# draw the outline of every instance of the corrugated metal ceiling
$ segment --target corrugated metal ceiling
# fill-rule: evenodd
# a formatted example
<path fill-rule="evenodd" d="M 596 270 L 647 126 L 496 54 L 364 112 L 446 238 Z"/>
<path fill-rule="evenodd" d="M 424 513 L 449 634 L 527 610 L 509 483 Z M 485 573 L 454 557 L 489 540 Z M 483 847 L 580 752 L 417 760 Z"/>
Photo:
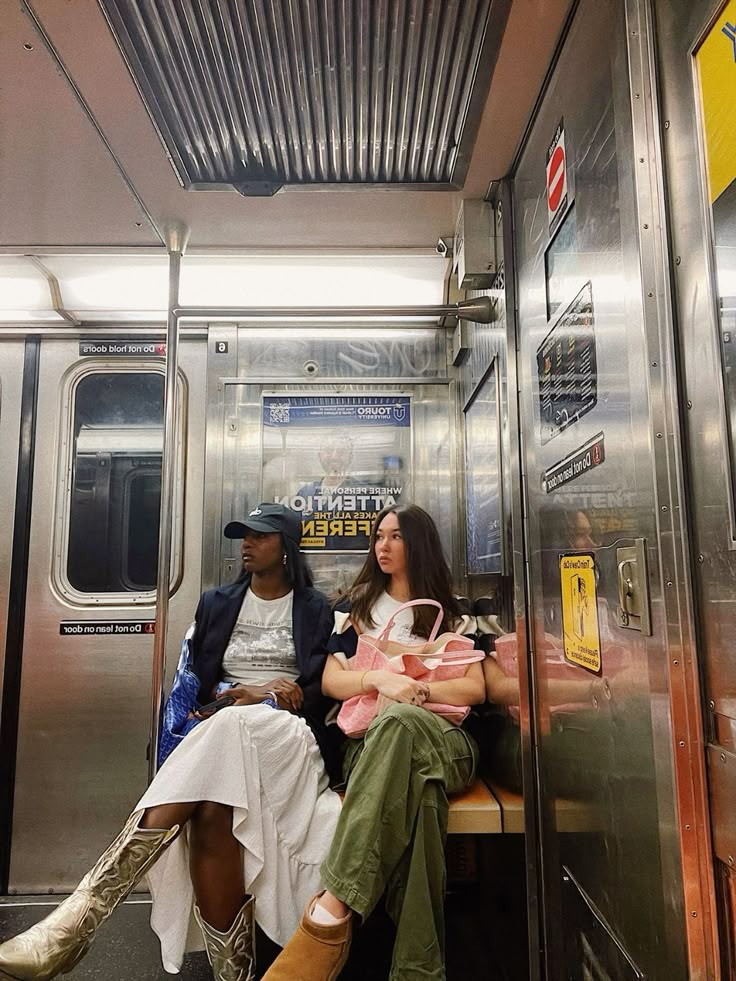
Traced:
<path fill-rule="evenodd" d="M 510 4 L 496 0 L 99 0 L 183 186 L 205 190 L 231 184 L 244 194 L 271 194 L 284 185 L 380 185 L 462 187 Z"/>

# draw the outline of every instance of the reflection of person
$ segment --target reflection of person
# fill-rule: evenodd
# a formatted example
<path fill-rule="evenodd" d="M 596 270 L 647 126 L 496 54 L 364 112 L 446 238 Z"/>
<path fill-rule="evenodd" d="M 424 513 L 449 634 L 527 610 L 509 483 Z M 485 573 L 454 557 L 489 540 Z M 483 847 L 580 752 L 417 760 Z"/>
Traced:
<path fill-rule="evenodd" d="M 443 558 L 438 532 L 428 513 L 413 505 L 395 505 L 380 511 L 372 530 L 369 555 L 350 593 L 350 618 L 343 616 L 343 631 L 332 638 L 330 658 L 323 677 L 323 690 L 341 701 L 369 690 L 378 691 L 380 713 L 362 738 L 348 741 L 344 767 L 347 789 L 335 836 L 321 873 L 327 890 L 306 909 L 299 930 L 266 974 L 267 981 L 327 981 L 337 976 L 348 954 L 353 911 L 365 920 L 386 891 L 388 910 L 397 927 L 391 977 L 444 977 L 444 907 L 445 864 L 444 847 L 448 816 L 448 794 L 463 790 L 473 778 L 476 762 L 476 745 L 466 732 L 420 706 L 428 700 L 458 705 L 476 704 L 485 697 L 480 664 L 470 664 L 465 675 L 457 680 L 425 683 L 385 671 L 354 672 L 346 669 L 346 657 L 354 652 L 359 631 L 377 636 L 401 604 L 413 598 L 434 598 L 444 606 L 447 627 L 460 627 L 461 610 L 451 591 L 449 570 Z M 399 640 L 416 642 L 428 636 L 436 613 L 426 606 L 399 614 Z"/>
<path fill-rule="evenodd" d="M 559 557 L 561 553 L 573 552 L 594 553 L 598 546 L 590 520 L 584 511 L 560 508 L 546 508 L 540 520 L 541 546 L 541 571 L 544 593 L 544 610 L 545 626 L 549 633 L 562 637 L 560 580 Z M 573 603 L 573 609 L 577 609 L 577 604 Z"/>
<path fill-rule="evenodd" d="M 153 902 L 151 922 L 160 939 L 164 969 L 175 974 L 180 969 L 193 917 L 200 926 L 216 979 L 253 977 L 253 910 L 265 933 L 283 944 L 296 927 L 301 907 L 320 884 L 319 866 L 329 846 L 340 808 L 338 797 L 331 791 L 315 737 L 299 712 L 310 698 L 321 699 L 320 680 L 334 618 L 324 597 L 311 588 L 311 575 L 299 551 L 300 515 L 280 505 L 262 504 L 243 523 L 233 522 L 225 530 L 226 537 L 242 537 L 243 573 L 234 584 L 205 592 L 199 603 L 193 640 L 193 668 L 200 680 L 200 702 L 210 702 L 219 681 L 228 682 L 236 702 L 197 726 L 165 762 L 115 841 L 68 899 L 38 925 L 0 947 L 0 977 L 46 979 L 71 969 L 86 951 L 100 925 L 147 871 Z M 284 712 L 260 703 L 271 697 Z"/>
<path fill-rule="evenodd" d="M 544 634 L 536 638 L 535 651 L 545 666 L 539 675 L 544 677 L 545 700 L 552 711 L 578 712 L 592 707 L 593 697 L 603 692 L 605 681 L 565 662 L 562 637 L 559 557 L 564 552 L 591 553 L 598 547 L 591 522 L 583 510 L 548 509 L 540 521 L 543 536 L 541 556 L 542 575 L 544 587 Z M 517 649 L 516 634 L 503 634 L 493 619 L 478 617 L 480 632 L 496 635 L 494 649 L 483 665 L 488 703 L 505 711 L 491 713 L 474 731 L 488 757 L 487 765 L 493 777 L 513 790 L 521 791 L 521 746 L 518 722 L 519 712 L 518 658 L 526 655 Z M 572 626 L 581 639 L 585 634 L 586 618 L 594 610 L 593 597 L 588 595 L 585 579 L 575 576 L 572 581 L 571 609 L 578 613 Z"/>
<path fill-rule="evenodd" d="M 352 435 L 345 429 L 323 435 L 320 443 L 318 456 L 323 475 L 299 489 L 298 496 L 304 498 L 309 508 L 309 498 L 326 496 L 338 489 L 349 485 L 349 470 L 353 457 Z M 327 501 L 323 503 L 313 502 L 311 509 L 316 510 L 327 510 Z"/>

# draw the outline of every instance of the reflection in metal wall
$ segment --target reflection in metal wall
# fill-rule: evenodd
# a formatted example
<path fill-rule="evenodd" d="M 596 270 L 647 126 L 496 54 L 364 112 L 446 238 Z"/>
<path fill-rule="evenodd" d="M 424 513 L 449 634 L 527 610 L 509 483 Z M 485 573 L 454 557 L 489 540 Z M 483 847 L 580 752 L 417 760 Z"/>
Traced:
<path fill-rule="evenodd" d="M 515 176 L 515 216 L 519 293 L 521 404 L 529 510 L 532 636 L 541 781 L 547 970 L 549 977 L 577 976 L 574 951 L 582 951 L 612 977 L 619 977 L 622 963 L 655 979 L 683 979 L 688 975 L 683 933 L 685 923 L 672 753 L 673 749 L 667 668 L 668 636 L 660 586 L 656 515 L 658 503 L 653 477 L 647 352 L 659 325 L 643 318 L 640 254 L 653 247 L 640 239 L 636 214 L 646 203 L 633 160 L 647 155 L 632 118 L 626 45 L 629 34 L 638 40 L 640 24 L 627 24 L 623 6 L 583 0 L 579 8 Z M 600 638 L 596 651 L 571 650 L 561 622 L 575 612 L 572 599 L 561 592 L 560 553 L 592 554 L 597 574 L 576 601 L 595 604 Z M 649 573 L 641 578 L 649 588 L 653 622 L 652 637 L 637 629 L 620 604 L 621 549 L 639 539 L 647 541 Z M 562 799 L 579 812 L 580 822 L 572 831 L 560 826 L 554 804 Z M 587 658 L 591 668 L 601 659 L 601 674 L 578 665 Z M 585 65 L 585 90 L 580 89 L 581 65 Z"/>

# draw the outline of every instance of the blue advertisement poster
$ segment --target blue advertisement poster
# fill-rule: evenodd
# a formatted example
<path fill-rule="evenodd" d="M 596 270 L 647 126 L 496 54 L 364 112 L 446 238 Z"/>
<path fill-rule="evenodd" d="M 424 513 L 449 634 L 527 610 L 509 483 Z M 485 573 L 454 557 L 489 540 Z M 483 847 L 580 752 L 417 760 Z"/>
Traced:
<path fill-rule="evenodd" d="M 272 500 L 302 512 L 303 550 L 323 552 L 367 552 L 371 527 L 377 513 L 384 507 L 410 497 L 406 484 L 411 474 L 411 399 L 404 395 L 285 395 L 273 394 L 263 396 L 262 424 L 263 436 L 262 447 L 263 500 Z"/>

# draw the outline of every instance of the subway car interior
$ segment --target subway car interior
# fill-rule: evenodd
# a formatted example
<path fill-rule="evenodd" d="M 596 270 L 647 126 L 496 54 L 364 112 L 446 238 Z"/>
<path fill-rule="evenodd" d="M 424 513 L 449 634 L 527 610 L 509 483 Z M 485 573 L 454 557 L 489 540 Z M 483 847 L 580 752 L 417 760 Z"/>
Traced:
<path fill-rule="evenodd" d="M 736 978 L 736 153 L 736 0 L 2 0 L 0 115 L 0 650 L 0 941 L 28 928 L 68 895 L 117 831 L 154 774 L 162 710 L 201 591 L 233 581 L 241 571 L 240 549 L 222 530 L 266 501 L 302 511 L 302 547 L 320 589 L 332 598 L 345 591 L 364 562 L 372 520 L 385 504 L 415 502 L 434 517 L 457 590 L 472 606 L 489 664 L 488 702 L 469 717 L 484 752 L 475 784 L 451 802 L 446 852 L 446 977 L 501 981 L 725 981 Z M 68 977 L 120 981 L 165 978 L 142 883 Z M 388 978 L 393 927 L 381 908 L 359 930 L 342 979 Z M 213 977 L 202 951 L 186 955 L 182 979 Z M 278 949 L 258 935 L 259 978 Z"/>

